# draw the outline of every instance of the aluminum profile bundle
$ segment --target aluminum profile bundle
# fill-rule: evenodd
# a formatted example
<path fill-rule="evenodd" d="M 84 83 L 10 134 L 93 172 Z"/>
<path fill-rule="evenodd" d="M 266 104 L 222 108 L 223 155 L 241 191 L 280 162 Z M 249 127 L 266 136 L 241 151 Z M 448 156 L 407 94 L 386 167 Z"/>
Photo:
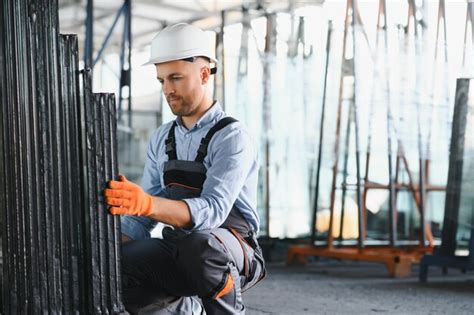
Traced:
<path fill-rule="evenodd" d="M 90 72 L 83 72 L 83 95 L 79 90 L 81 74 L 78 69 L 78 51 L 76 35 L 58 35 L 57 1 L 17 0 L 0 3 L 0 136 L 0 204 L 2 271 L 1 314 L 116 314 L 123 310 L 121 299 L 120 256 L 120 227 L 118 219 L 108 214 L 102 195 L 106 181 L 117 177 L 115 100 L 112 94 L 95 94 L 91 93 Z"/>

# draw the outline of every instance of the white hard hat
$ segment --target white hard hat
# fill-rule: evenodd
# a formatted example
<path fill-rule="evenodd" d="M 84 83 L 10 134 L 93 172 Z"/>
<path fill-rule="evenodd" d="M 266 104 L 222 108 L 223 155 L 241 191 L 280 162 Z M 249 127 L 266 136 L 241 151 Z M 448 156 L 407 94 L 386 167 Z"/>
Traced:
<path fill-rule="evenodd" d="M 211 46 L 209 39 L 205 32 L 199 28 L 189 24 L 183 23 L 179 23 L 167 27 L 160 31 L 152 40 L 151 47 L 150 59 L 145 65 L 155 64 L 201 56 L 209 58 L 210 62 L 217 63 L 215 56 L 214 50 Z"/>

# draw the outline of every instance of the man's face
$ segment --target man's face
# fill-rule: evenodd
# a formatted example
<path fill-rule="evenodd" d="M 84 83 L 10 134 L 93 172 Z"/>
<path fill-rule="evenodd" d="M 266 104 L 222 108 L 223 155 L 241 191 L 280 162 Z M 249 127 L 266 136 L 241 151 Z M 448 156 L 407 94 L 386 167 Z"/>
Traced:
<path fill-rule="evenodd" d="M 197 112 L 204 96 L 203 84 L 207 82 L 205 66 L 203 69 L 202 61 L 198 58 L 195 62 L 191 62 L 180 60 L 156 64 L 157 78 L 162 85 L 163 92 L 174 115 L 179 116 L 191 116 Z"/>

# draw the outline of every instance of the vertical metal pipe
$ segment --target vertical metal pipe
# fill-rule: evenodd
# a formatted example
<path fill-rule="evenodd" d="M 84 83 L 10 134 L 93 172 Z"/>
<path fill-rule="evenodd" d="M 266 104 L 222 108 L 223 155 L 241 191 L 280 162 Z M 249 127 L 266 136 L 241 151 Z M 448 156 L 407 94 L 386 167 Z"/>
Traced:
<path fill-rule="evenodd" d="M 130 128 L 132 123 L 131 116 L 131 82 L 130 78 L 131 74 L 131 5 L 130 0 L 124 0 L 124 29 L 122 39 L 120 59 L 120 76 L 119 99 L 119 104 L 118 108 L 119 114 L 119 120 L 123 119 L 122 118 L 123 102 L 123 88 L 128 86 L 128 102 L 127 106 L 128 120 L 128 125 Z"/>
<path fill-rule="evenodd" d="M 132 5 L 130 0 L 126 0 L 127 5 L 128 9 L 126 12 L 127 28 L 127 40 L 128 44 L 127 53 L 128 66 L 127 73 L 127 79 L 128 77 L 127 83 L 129 92 L 128 95 L 128 105 L 127 109 L 128 115 L 128 127 L 132 129 L 132 89 L 131 85 L 132 79 L 131 81 L 132 69 L 132 62 L 131 58 L 132 54 Z"/>
<path fill-rule="evenodd" d="M 220 100 L 222 105 L 225 108 L 226 103 L 225 98 L 225 50 L 224 39 L 225 21 L 225 17 L 226 13 L 223 9 L 220 14 L 221 18 L 221 22 L 219 31 L 216 37 L 216 52 L 219 65 L 215 65 L 217 66 L 218 71 L 214 79 L 214 98 Z M 240 55 L 239 58 L 240 61 Z"/>
<path fill-rule="evenodd" d="M 85 33 L 84 56 L 84 67 L 86 68 L 90 67 L 91 69 L 93 66 L 93 50 L 94 52 L 93 38 L 94 30 L 93 32 L 94 20 L 94 0 L 87 0 L 86 9 Z"/>

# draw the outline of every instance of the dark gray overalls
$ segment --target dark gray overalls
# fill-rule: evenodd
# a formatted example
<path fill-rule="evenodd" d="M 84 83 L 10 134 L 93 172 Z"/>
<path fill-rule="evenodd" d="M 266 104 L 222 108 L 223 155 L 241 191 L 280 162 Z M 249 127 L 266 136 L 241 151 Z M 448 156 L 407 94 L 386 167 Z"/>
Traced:
<path fill-rule="evenodd" d="M 199 296 L 207 314 L 244 314 L 245 310 L 242 301 L 241 293 L 259 282 L 266 275 L 265 266 L 261 250 L 258 244 L 253 230 L 234 205 L 224 223 L 218 228 L 211 230 L 197 231 L 190 233 L 179 229 L 163 228 L 163 239 L 149 239 L 134 241 L 124 244 L 122 250 L 123 290 L 125 305 L 130 312 L 141 314 L 192 314 L 201 309 L 196 299 L 183 297 Z M 170 129 L 166 141 L 166 153 L 169 159 L 164 165 L 164 181 L 167 197 L 176 200 L 199 197 L 206 177 L 206 169 L 203 163 L 209 142 L 214 134 L 236 120 L 230 117 L 225 117 L 215 124 L 201 141 L 195 161 L 177 160 L 175 137 L 174 132 L 177 123 L 175 121 Z M 235 281 L 229 293 L 220 295 L 229 288 L 229 276 Z"/>

